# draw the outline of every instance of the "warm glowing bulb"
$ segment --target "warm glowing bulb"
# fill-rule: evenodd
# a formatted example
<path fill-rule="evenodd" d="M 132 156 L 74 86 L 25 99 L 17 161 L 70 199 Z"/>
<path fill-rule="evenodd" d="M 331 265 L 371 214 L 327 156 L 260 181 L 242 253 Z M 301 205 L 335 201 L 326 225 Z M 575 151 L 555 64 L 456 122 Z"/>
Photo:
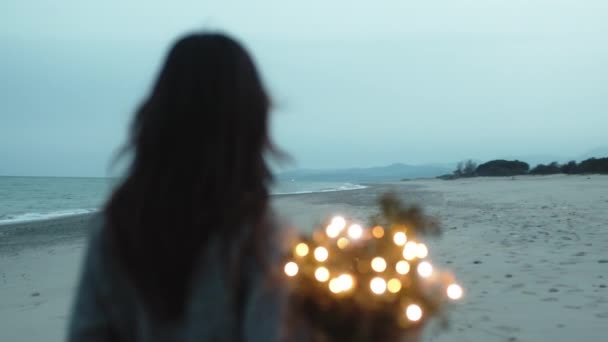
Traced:
<path fill-rule="evenodd" d="M 303 243 L 299 243 L 295 248 L 295 252 L 297 256 L 303 257 L 309 254 L 309 248 L 307 244 Z"/>
<path fill-rule="evenodd" d="M 335 238 L 340 234 L 340 230 L 336 225 L 330 224 L 326 229 L 326 233 L 329 238 Z"/>
<path fill-rule="evenodd" d="M 329 282 L 329 288 L 331 292 L 336 294 L 341 292 L 342 290 L 340 284 L 340 283 L 336 277 Z"/>
<path fill-rule="evenodd" d="M 404 275 L 410 272 L 410 266 L 408 262 L 406 261 L 402 260 L 396 263 L 396 271 L 400 274 Z"/>
<path fill-rule="evenodd" d="M 406 315 L 409 320 L 414 322 L 419 321 L 422 317 L 422 310 L 419 305 L 414 304 L 410 304 L 406 309 Z"/>
<path fill-rule="evenodd" d="M 410 241 L 405 244 L 405 246 L 403 252 L 403 257 L 407 260 L 411 260 L 415 259 L 417 250 L 417 245 L 414 241 Z"/>
<path fill-rule="evenodd" d="M 337 246 L 341 249 L 343 249 L 347 247 L 349 243 L 349 240 L 347 238 L 343 237 L 341 237 L 341 238 L 337 240 Z"/>
<path fill-rule="evenodd" d="M 348 274 L 341 274 L 337 279 L 339 285 L 341 289 L 341 291 L 347 291 L 354 287 L 354 281 L 352 276 Z"/>
<path fill-rule="evenodd" d="M 433 268 L 431 264 L 429 262 L 423 261 L 417 266 L 418 274 L 422 277 L 427 278 L 431 276 L 433 272 Z"/>
<path fill-rule="evenodd" d="M 329 271 L 327 268 L 323 267 L 320 267 L 316 269 L 315 274 L 315 278 L 320 282 L 326 282 L 329 278 L 330 276 Z"/>
<path fill-rule="evenodd" d="M 384 231 L 383 227 L 379 226 L 375 226 L 372 230 L 372 235 L 376 238 L 380 239 L 381 238 L 384 236 Z"/>
<path fill-rule="evenodd" d="M 322 247 L 317 247 L 314 251 L 314 256 L 317 261 L 322 262 L 326 261 L 328 258 L 328 252 L 326 248 Z"/>
<path fill-rule="evenodd" d="M 403 232 L 396 232 L 393 237 L 393 240 L 396 245 L 401 246 L 405 245 L 407 241 L 407 237 L 405 233 Z"/>
<path fill-rule="evenodd" d="M 374 257 L 376 258 L 372 259 L 371 264 L 372 269 L 377 272 L 382 272 L 386 270 L 387 265 L 385 260 L 381 257 Z"/>
<path fill-rule="evenodd" d="M 422 243 L 418 243 L 416 246 L 416 257 L 423 259 L 427 257 L 428 255 L 428 249 L 426 245 Z"/>
<path fill-rule="evenodd" d="M 377 277 L 372 279 L 370 283 L 370 287 L 371 291 L 378 295 L 383 294 L 386 290 L 387 285 L 385 280 L 379 277 Z"/>
<path fill-rule="evenodd" d="M 296 276 L 299 270 L 299 269 L 298 265 L 294 262 L 289 262 L 285 265 L 284 270 L 285 274 L 290 277 Z"/>
<path fill-rule="evenodd" d="M 348 230 L 348 235 L 353 239 L 357 239 L 361 238 L 363 234 L 363 230 L 361 226 L 357 224 L 354 224 L 350 226 Z"/>
<path fill-rule="evenodd" d="M 455 300 L 462 298 L 463 292 L 462 287 L 457 284 L 452 284 L 448 286 L 447 290 L 447 294 L 450 299 Z"/>
<path fill-rule="evenodd" d="M 337 231 L 342 231 L 345 227 L 346 226 L 346 222 L 344 218 L 340 216 L 337 216 L 333 218 L 331 222 L 331 226 L 337 227 L 335 228 L 339 230 Z"/>
<path fill-rule="evenodd" d="M 402 287 L 402 285 L 399 279 L 393 278 L 394 279 L 390 279 L 387 284 L 388 291 L 392 293 L 396 293 L 400 291 Z"/>

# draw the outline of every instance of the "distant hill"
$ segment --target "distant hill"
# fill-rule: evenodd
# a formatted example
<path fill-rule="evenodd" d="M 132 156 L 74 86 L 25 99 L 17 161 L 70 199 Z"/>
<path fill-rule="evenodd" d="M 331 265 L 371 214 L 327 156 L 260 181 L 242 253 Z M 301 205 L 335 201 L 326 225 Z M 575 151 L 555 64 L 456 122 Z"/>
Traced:
<path fill-rule="evenodd" d="M 408 165 L 400 163 L 396 163 L 387 166 L 363 168 L 331 169 L 300 169 L 283 172 L 277 175 L 279 180 L 314 181 L 360 182 L 389 181 L 397 181 L 406 178 L 410 179 L 419 178 L 435 177 L 447 173 L 451 173 L 453 168 L 448 166 L 432 164 L 424 165 Z"/>

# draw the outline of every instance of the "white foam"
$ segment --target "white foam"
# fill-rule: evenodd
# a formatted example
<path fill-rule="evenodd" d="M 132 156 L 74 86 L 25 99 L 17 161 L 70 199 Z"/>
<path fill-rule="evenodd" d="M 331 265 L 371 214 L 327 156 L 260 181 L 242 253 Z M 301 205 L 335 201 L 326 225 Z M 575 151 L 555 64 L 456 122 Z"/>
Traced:
<path fill-rule="evenodd" d="M 287 192 L 273 192 L 272 195 L 281 195 L 298 194 L 321 193 L 327 192 L 346 191 L 364 189 L 368 187 L 363 185 L 357 184 L 348 183 L 344 183 L 334 187 L 326 188 L 314 190 L 306 190 Z"/>
<path fill-rule="evenodd" d="M 10 215 L 6 217 L 0 218 L 0 225 L 24 222 L 36 221 L 54 218 L 70 216 L 91 213 L 95 212 L 99 209 L 72 209 L 70 210 L 66 210 L 56 211 L 45 213 L 26 213 Z"/>

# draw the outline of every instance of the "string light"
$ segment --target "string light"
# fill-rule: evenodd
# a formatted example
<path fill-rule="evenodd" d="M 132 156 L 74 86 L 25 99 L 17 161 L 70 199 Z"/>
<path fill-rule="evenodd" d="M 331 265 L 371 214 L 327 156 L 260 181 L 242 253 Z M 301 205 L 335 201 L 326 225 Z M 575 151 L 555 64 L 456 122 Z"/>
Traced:
<path fill-rule="evenodd" d="M 346 221 L 343 217 L 339 216 L 336 216 L 332 219 L 331 224 L 331 225 L 336 227 L 339 231 L 342 231 L 346 226 Z"/>
<path fill-rule="evenodd" d="M 332 224 L 330 224 L 326 229 L 326 233 L 329 238 L 336 238 L 340 233 L 340 229 L 336 226 Z"/>
<path fill-rule="evenodd" d="M 422 317 L 422 313 L 423 314 L 422 310 L 419 305 L 414 304 L 410 304 L 407 308 L 406 311 L 406 315 L 409 320 L 415 322 L 419 321 Z"/>
<path fill-rule="evenodd" d="M 408 262 L 403 260 L 400 261 L 396 263 L 396 270 L 398 274 L 404 275 L 410 272 L 410 266 Z"/>
<path fill-rule="evenodd" d="M 428 262 L 424 261 L 419 264 L 418 265 L 417 269 L 418 273 L 421 277 L 427 278 L 431 276 L 433 272 L 433 268 L 431 264 Z"/>
<path fill-rule="evenodd" d="M 371 266 L 373 270 L 379 273 L 385 271 L 387 266 L 385 259 L 384 259 L 381 257 L 375 257 L 371 262 Z"/>
<path fill-rule="evenodd" d="M 370 288 L 372 292 L 378 295 L 382 294 L 386 291 L 387 285 L 385 280 L 379 277 L 376 277 L 371 280 L 370 284 Z"/>
<path fill-rule="evenodd" d="M 401 281 L 400 280 L 396 278 L 393 278 L 389 280 L 387 284 L 388 291 L 392 293 L 396 293 L 400 291 L 402 287 Z"/>
<path fill-rule="evenodd" d="M 436 269 L 426 259 L 429 254 L 429 247 L 415 238 L 421 234 L 416 220 L 411 218 L 415 211 L 396 209 L 388 216 L 385 212 L 386 221 L 377 220 L 383 225 L 376 224 L 368 228 L 339 216 L 333 217 L 330 222 L 313 231 L 311 239 L 301 238 L 285 261 L 284 270 L 287 279 L 297 285 L 294 289 L 296 305 L 313 305 L 312 319 L 326 319 L 327 315 L 338 315 L 337 319 L 346 319 L 348 315 L 359 313 L 371 318 L 380 313 L 384 320 L 388 318 L 386 329 L 407 329 L 441 313 L 444 301 L 462 299 L 463 288 L 454 282 L 454 276 Z M 353 331 L 371 331 L 357 325 L 353 325 Z M 359 324 L 376 324 L 373 318 Z M 425 281 L 417 281 L 419 276 Z"/>
<path fill-rule="evenodd" d="M 462 287 L 457 284 L 452 284 L 450 285 L 449 285 L 446 292 L 448 297 L 453 300 L 457 300 L 461 298 L 462 298 L 463 292 Z"/>
<path fill-rule="evenodd" d="M 407 241 L 407 237 L 405 233 L 403 232 L 396 232 L 393 236 L 393 240 L 394 242 L 397 246 L 401 246 L 405 245 Z"/>
<path fill-rule="evenodd" d="M 422 243 L 418 243 L 416 246 L 416 257 L 420 259 L 423 259 L 427 257 L 428 255 L 428 249 L 426 245 Z"/>
<path fill-rule="evenodd" d="M 299 243 L 295 248 L 295 254 L 298 256 L 303 257 L 309 254 L 309 248 L 307 244 L 303 243 Z"/>
<path fill-rule="evenodd" d="M 410 241 L 405 244 L 405 246 L 403 252 L 403 256 L 406 260 L 411 261 L 411 260 L 415 259 L 417 252 L 417 245 L 414 241 Z"/>
<path fill-rule="evenodd" d="M 315 278 L 320 282 L 325 282 L 329 279 L 330 275 L 329 270 L 325 267 L 320 267 L 316 269 L 315 274 Z"/>
<path fill-rule="evenodd" d="M 337 240 L 337 246 L 341 249 L 343 249 L 347 247 L 349 243 L 349 240 L 347 238 L 343 237 L 342 237 Z"/>
<path fill-rule="evenodd" d="M 348 235 L 353 239 L 357 239 L 361 238 L 363 234 L 363 230 L 361 226 L 357 224 L 354 224 L 350 226 L 348 230 Z"/>
<path fill-rule="evenodd" d="M 372 234 L 375 238 L 379 239 L 383 237 L 385 233 L 384 230 L 384 228 L 380 226 L 375 226 L 372 230 Z"/>
<path fill-rule="evenodd" d="M 317 247 L 314 251 L 314 256 L 317 261 L 322 262 L 326 261 L 328 258 L 328 250 L 324 247 Z"/>
<path fill-rule="evenodd" d="M 299 270 L 299 269 L 298 265 L 294 262 L 289 262 L 285 265 L 284 270 L 285 274 L 290 277 L 292 277 L 298 274 Z"/>

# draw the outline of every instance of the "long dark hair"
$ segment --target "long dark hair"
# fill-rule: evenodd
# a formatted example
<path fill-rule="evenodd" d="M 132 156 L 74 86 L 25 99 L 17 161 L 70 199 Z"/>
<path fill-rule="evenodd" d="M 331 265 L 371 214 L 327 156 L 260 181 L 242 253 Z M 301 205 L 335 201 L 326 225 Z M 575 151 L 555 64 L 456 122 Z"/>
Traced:
<path fill-rule="evenodd" d="M 133 161 L 124 181 L 114 192 L 105 207 L 106 225 L 109 239 L 149 312 L 164 319 L 176 319 L 183 314 L 194 264 L 210 238 L 215 236 L 227 241 L 243 234 L 243 227 L 259 227 L 264 219 L 268 201 L 268 185 L 271 180 L 271 173 L 265 159 L 265 152 L 273 150 L 268 134 L 269 101 L 252 59 L 241 45 L 225 35 L 213 33 L 190 34 L 177 41 L 169 53 L 153 88 L 136 113 L 128 146 L 133 151 Z"/>

